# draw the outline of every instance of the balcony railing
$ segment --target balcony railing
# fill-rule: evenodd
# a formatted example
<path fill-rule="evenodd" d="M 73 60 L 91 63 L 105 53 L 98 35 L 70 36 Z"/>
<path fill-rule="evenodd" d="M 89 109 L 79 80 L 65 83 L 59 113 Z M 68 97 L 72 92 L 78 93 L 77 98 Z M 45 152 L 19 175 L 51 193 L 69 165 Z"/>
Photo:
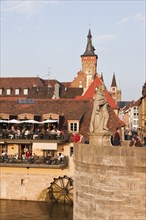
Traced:
<path fill-rule="evenodd" d="M 35 156 L 31 156 L 28 158 L 23 159 L 21 158 L 16 159 L 13 155 L 9 155 L 11 156 L 1 156 L 0 159 L 0 166 L 5 167 L 27 167 L 25 168 L 36 167 L 53 168 L 63 168 L 67 167 L 68 163 L 68 157 L 66 156 L 63 157 L 65 158 L 59 158 L 51 157 Z"/>
<path fill-rule="evenodd" d="M 10 133 L 2 132 L 4 133 L 0 133 L 0 140 L 5 140 L 3 141 L 10 140 L 8 141 L 12 140 L 12 142 L 14 141 L 27 140 L 42 141 L 40 140 L 44 141 L 46 140 L 51 142 L 52 141 L 59 142 L 57 141 L 64 142 L 65 142 L 69 140 L 69 135 L 70 134 L 66 133 L 59 135 L 51 133 L 41 133 L 41 132 L 37 134 L 33 133 L 31 133 L 27 135 L 21 133 L 20 135 L 13 133 L 15 134 Z"/>

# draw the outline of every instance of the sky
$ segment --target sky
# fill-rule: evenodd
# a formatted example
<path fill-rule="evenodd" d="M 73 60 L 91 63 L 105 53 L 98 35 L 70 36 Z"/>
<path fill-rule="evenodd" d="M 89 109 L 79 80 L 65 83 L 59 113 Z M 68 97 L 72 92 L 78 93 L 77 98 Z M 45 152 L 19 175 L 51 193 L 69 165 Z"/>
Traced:
<path fill-rule="evenodd" d="M 105 0 L 99 1 L 67 1 L 16 0 L 0 0 L 1 45 L 0 50 L 1 54 L 0 65 L 1 63 L 0 77 L 34 77 L 38 76 L 45 79 L 55 79 L 61 82 L 68 82 L 73 80 L 81 69 L 81 56 L 85 51 L 87 43 L 87 36 L 90 27 L 92 36 L 92 43 L 95 48 L 95 52 L 98 56 L 97 72 L 100 74 L 102 73 L 106 87 L 110 89 L 113 73 L 115 73 L 117 85 L 122 90 L 122 101 L 130 101 L 139 99 L 142 95 L 142 87 L 146 81 L 145 66 L 145 52 L 146 48 L 145 41 L 145 31 L 146 27 L 145 20 L 145 0 L 115 1 Z"/>

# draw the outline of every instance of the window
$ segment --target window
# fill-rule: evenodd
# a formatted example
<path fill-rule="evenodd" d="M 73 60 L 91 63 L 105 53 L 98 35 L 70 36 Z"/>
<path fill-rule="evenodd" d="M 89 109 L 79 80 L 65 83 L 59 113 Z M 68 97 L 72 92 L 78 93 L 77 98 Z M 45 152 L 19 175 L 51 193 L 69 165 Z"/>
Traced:
<path fill-rule="evenodd" d="M 7 95 L 10 95 L 11 93 L 11 89 L 7 89 L 6 92 Z"/>
<path fill-rule="evenodd" d="M 15 95 L 19 95 L 20 90 L 19 89 L 15 89 Z"/>
<path fill-rule="evenodd" d="M 138 113 L 138 108 L 136 107 L 134 107 L 134 111 L 133 109 L 134 113 Z"/>
<path fill-rule="evenodd" d="M 68 131 L 71 132 L 77 132 L 75 133 L 79 132 L 79 121 L 75 120 L 77 121 L 70 120 L 72 121 L 69 121 L 68 126 Z"/>
<path fill-rule="evenodd" d="M 24 89 L 24 95 L 27 95 L 28 93 L 28 89 Z"/>
<path fill-rule="evenodd" d="M 70 126 L 70 130 L 73 131 L 77 131 L 77 123 L 71 123 Z"/>
<path fill-rule="evenodd" d="M 73 155 L 73 147 L 70 147 L 70 157 L 74 156 Z"/>
<path fill-rule="evenodd" d="M 134 114 L 134 118 L 137 118 L 137 116 L 135 112 Z"/>
<path fill-rule="evenodd" d="M 138 123 L 135 119 L 133 122 L 134 127 L 136 125 L 138 125 Z"/>

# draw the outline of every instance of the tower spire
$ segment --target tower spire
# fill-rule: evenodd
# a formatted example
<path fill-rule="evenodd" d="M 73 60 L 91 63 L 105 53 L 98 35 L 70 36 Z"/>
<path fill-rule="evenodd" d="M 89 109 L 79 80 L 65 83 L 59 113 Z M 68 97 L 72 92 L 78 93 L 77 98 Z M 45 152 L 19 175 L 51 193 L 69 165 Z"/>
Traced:
<path fill-rule="evenodd" d="M 116 101 L 115 102 L 121 101 L 121 91 L 122 90 L 118 89 L 116 81 L 115 73 L 113 73 L 113 77 L 110 90 L 112 98 Z"/>
<path fill-rule="evenodd" d="M 111 85 L 111 87 L 117 87 L 116 78 L 115 77 L 115 73 L 113 73 L 113 77 Z"/>
<path fill-rule="evenodd" d="M 87 44 L 86 49 L 83 55 L 81 55 L 81 57 L 84 56 L 96 56 L 98 60 L 98 56 L 94 53 L 95 49 L 92 44 L 92 37 L 90 28 L 87 36 Z"/>

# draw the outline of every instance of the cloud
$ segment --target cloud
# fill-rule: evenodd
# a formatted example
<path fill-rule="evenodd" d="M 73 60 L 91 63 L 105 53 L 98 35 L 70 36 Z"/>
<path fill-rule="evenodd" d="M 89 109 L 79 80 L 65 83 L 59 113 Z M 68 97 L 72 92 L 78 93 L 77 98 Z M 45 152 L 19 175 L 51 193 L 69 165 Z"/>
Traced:
<path fill-rule="evenodd" d="M 40 12 L 46 5 L 47 4 L 52 2 L 52 1 L 30 0 L 14 0 L 12 1 L 7 1 L 3 2 L 2 6 L 4 11 L 7 12 L 12 12 L 14 13 L 23 14 L 27 16 L 31 16 Z"/>
<path fill-rule="evenodd" d="M 102 41 L 106 42 L 107 41 L 111 41 L 117 38 L 118 35 L 116 34 L 99 34 L 101 35 L 96 35 L 95 40 L 98 41 Z"/>
<path fill-rule="evenodd" d="M 145 24 L 145 19 L 146 19 L 144 14 L 142 13 L 137 13 L 133 18 L 133 20 L 142 24 Z"/>
<path fill-rule="evenodd" d="M 145 15 L 142 13 L 137 13 L 136 15 L 129 17 L 122 18 L 118 23 L 118 24 L 122 24 L 128 22 L 128 21 L 133 22 L 142 23 L 140 24 L 145 24 Z"/>
<path fill-rule="evenodd" d="M 127 22 L 129 19 L 129 17 L 126 17 L 122 19 L 117 23 L 120 24 Z"/>

